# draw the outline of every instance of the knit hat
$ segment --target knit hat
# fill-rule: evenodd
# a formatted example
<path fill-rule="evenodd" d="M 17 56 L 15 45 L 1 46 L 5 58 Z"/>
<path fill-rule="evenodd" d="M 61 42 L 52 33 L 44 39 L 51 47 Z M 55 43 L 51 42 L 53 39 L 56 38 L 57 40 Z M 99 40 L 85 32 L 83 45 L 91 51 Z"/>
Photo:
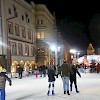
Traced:
<path fill-rule="evenodd" d="M 0 74 L 2 71 L 2 66 L 0 64 Z"/>
<path fill-rule="evenodd" d="M 2 68 L 1 64 L 0 66 L 0 74 L 2 72 L 6 72 L 6 69 L 4 68 Z"/>

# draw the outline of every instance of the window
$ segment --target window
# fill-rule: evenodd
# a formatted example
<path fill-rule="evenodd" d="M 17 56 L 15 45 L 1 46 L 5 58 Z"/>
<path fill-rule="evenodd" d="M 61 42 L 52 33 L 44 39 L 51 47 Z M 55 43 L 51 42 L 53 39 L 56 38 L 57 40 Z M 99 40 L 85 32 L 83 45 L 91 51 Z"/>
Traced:
<path fill-rule="evenodd" d="M 41 34 L 41 38 L 44 38 L 44 32 L 42 30 Z"/>
<path fill-rule="evenodd" d="M 32 30 L 28 29 L 28 39 L 32 40 L 31 39 L 31 31 Z"/>
<path fill-rule="evenodd" d="M 8 22 L 8 30 L 9 34 L 13 34 L 13 23 L 12 22 Z"/>
<path fill-rule="evenodd" d="M 43 20 L 41 20 L 41 24 L 43 24 Z"/>
<path fill-rule="evenodd" d="M 25 54 L 26 56 L 29 55 L 29 46 L 27 45 L 25 45 Z"/>
<path fill-rule="evenodd" d="M 19 55 L 23 55 L 23 51 L 22 44 L 20 42 L 18 45 L 18 53 Z"/>
<path fill-rule="evenodd" d="M 20 35 L 19 32 L 19 25 L 17 24 L 15 24 L 15 33 L 18 37 Z"/>
<path fill-rule="evenodd" d="M 22 19 L 24 22 L 24 16 L 22 14 Z"/>
<path fill-rule="evenodd" d="M 37 38 L 40 38 L 40 32 L 37 32 Z"/>
<path fill-rule="evenodd" d="M 41 47 L 41 52 L 44 53 L 45 53 L 45 47 Z"/>
<path fill-rule="evenodd" d="M 14 42 L 12 42 L 12 55 L 17 55 L 17 50 L 16 43 Z"/>
<path fill-rule="evenodd" d="M 18 13 L 16 11 L 14 12 L 16 17 L 18 17 Z"/>
<path fill-rule="evenodd" d="M 11 14 L 11 8 L 8 8 L 8 13 Z"/>
<path fill-rule="evenodd" d="M 22 27 L 22 37 L 25 38 L 26 38 L 25 27 Z"/>
<path fill-rule="evenodd" d="M 38 32 L 37 33 L 37 38 L 41 38 L 44 39 L 44 31 L 40 32 L 42 33 Z"/>
<path fill-rule="evenodd" d="M 35 54 L 35 49 L 32 45 L 31 47 L 31 56 L 34 56 Z"/>
<path fill-rule="evenodd" d="M 37 25 L 39 25 L 39 20 L 37 20 Z"/>
<path fill-rule="evenodd" d="M 30 20 L 28 18 L 28 23 L 30 23 Z"/>

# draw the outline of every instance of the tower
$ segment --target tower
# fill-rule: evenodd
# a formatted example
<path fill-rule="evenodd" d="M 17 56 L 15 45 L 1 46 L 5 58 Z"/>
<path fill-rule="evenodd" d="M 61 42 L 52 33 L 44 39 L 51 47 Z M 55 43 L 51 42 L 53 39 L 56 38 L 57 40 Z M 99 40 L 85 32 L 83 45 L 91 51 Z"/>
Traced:
<path fill-rule="evenodd" d="M 92 45 L 91 43 L 90 43 L 87 49 L 87 55 L 90 55 L 94 54 L 95 50 Z"/>

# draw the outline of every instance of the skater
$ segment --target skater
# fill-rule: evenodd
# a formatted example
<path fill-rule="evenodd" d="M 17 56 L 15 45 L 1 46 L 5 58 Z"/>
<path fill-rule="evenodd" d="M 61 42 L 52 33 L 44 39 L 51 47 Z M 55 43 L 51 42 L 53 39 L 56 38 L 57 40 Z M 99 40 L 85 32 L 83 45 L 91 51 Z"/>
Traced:
<path fill-rule="evenodd" d="M 19 79 L 22 79 L 23 74 L 22 76 L 23 72 L 23 69 L 21 65 L 19 64 L 17 65 L 20 67 L 18 67 Z"/>
<path fill-rule="evenodd" d="M 54 92 L 54 88 L 55 76 L 55 71 L 52 65 L 51 64 L 48 68 L 47 75 L 48 73 L 48 81 L 49 83 L 47 95 L 50 95 L 50 90 L 52 84 L 52 95 L 56 94 Z"/>
<path fill-rule="evenodd" d="M 74 74 L 73 73 L 70 67 L 70 66 L 66 61 L 65 59 L 64 61 L 60 68 L 59 69 L 58 75 L 59 74 L 61 74 L 61 76 L 63 83 L 63 87 L 64 93 L 65 95 L 67 90 L 67 94 L 70 95 L 69 90 L 69 81 L 70 73 Z"/>
<path fill-rule="evenodd" d="M 74 81 L 74 83 L 76 92 L 79 93 L 77 86 L 76 76 L 76 72 L 81 78 L 81 76 L 75 65 L 72 65 L 71 68 L 73 72 L 73 74 L 70 74 L 70 91 L 72 91 L 72 85 Z"/>
<path fill-rule="evenodd" d="M 10 87 L 12 85 L 12 81 L 10 79 L 6 74 L 7 73 L 2 70 L 0 73 L 0 100 L 5 100 L 5 92 L 6 80 L 10 81 L 9 82 Z"/>
<path fill-rule="evenodd" d="M 37 79 L 38 77 L 38 71 L 36 69 L 35 75 Z"/>

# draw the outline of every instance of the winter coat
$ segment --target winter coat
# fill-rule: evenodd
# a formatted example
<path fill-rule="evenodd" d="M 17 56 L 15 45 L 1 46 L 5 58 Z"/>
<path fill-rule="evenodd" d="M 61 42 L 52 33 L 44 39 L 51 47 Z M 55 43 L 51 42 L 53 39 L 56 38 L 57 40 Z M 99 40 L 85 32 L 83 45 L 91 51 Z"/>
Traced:
<path fill-rule="evenodd" d="M 79 72 L 75 66 L 73 65 L 71 69 L 72 69 L 73 73 L 74 74 L 70 74 L 70 81 L 75 81 L 76 79 L 76 74 L 77 74 L 81 77 L 80 73 Z"/>
<path fill-rule="evenodd" d="M 98 63 L 96 67 L 97 70 L 100 71 L 100 64 Z"/>
<path fill-rule="evenodd" d="M 55 81 L 55 70 L 51 67 L 49 67 L 48 70 L 47 75 L 48 73 L 48 82 L 52 82 Z"/>
<path fill-rule="evenodd" d="M 8 79 L 8 76 L 3 72 L 1 72 L 0 75 L 0 89 L 4 88 L 5 90 L 6 80 L 10 81 L 9 82 L 9 85 L 11 85 L 11 81 L 9 77 Z"/>
<path fill-rule="evenodd" d="M 73 73 L 71 69 L 69 64 L 65 63 L 63 63 L 59 69 L 58 75 L 59 74 L 61 74 L 61 77 L 65 77 L 63 76 L 67 77 L 65 76 L 69 77 L 71 72 L 72 73 Z"/>
<path fill-rule="evenodd" d="M 22 73 L 23 72 L 23 68 L 20 66 L 19 65 L 18 72 L 18 73 Z"/>

